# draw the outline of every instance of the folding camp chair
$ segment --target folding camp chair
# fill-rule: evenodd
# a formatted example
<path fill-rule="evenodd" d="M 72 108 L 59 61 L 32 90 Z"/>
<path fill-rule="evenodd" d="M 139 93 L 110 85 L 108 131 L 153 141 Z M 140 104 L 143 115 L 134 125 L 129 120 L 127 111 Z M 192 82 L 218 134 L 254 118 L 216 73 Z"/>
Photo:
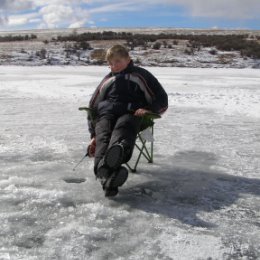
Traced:
<path fill-rule="evenodd" d="M 132 156 L 131 161 L 130 159 L 131 162 L 126 163 L 126 165 L 132 173 L 137 171 L 137 167 L 142 156 L 146 159 L 148 163 L 153 163 L 153 159 L 154 139 L 153 137 L 154 133 L 154 120 L 159 118 L 162 117 L 158 114 L 154 113 L 149 113 L 142 117 L 142 120 L 140 132 L 138 133 L 137 138 L 135 144 L 135 148 L 137 149 L 136 156 Z M 79 107 L 80 112 L 81 111 L 85 111 L 87 112 L 89 117 L 94 119 L 95 115 L 93 114 L 93 110 L 87 107 Z M 134 164 L 133 168 L 130 164 Z"/>
<path fill-rule="evenodd" d="M 137 138 L 135 143 L 136 153 L 136 157 L 132 156 L 130 162 L 126 163 L 126 165 L 132 173 L 137 171 L 137 167 L 141 158 L 144 157 L 147 161 L 149 163 L 153 163 L 154 140 L 154 120 L 160 118 L 160 115 L 153 113 L 149 113 L 142 117 L 142 120 L 141 129 L 137 136 Z M 131 162 L 135 166 L 129 166 Z M 134 163 L 132 162 L 135 161 Z"/>

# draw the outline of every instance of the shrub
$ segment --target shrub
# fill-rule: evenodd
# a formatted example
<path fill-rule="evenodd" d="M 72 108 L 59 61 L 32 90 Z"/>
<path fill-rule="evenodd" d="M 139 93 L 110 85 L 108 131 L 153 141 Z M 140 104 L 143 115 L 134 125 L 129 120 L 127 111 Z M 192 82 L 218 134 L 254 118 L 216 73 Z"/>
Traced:
<path fill-rule="evenodd" d="M 36 35 L 31 34 L 30 36 L 28 35 L 23 36 L 19 35 L 14 35 L 0 36 L 0 42 L 4 42 L 19 41 L 26 41 L 34 39 L 38 38 L 37 37 Z"/>
<path fill-rule="evenodd" d="M 212 49 L 208 52 L 212 55 L 216 55 L 217 54 L 217 50 L 213 49 Z"/>
<path fill-rule="evenodd" d="M 167 48 L 167 44 L 168 46 L 167 41 L 163 41 L 163 44 L 164 48 Z"/>
<path fill-rule="evenodd" d="M 91 56 L 91 59 L 96 61 L 99 64 L 104 64 L 106 61 L 105 57 L 106 53 L 107 52 L 103 49 L 94 49 L 91 53 L 90 58 Z"/>
<path fill-rule="evenodd" d="M 184 53 L 188 55 L 192 55 L 193 53 L 194 52 L 190 49 L 187 49 L 187 47 L 184 51 Z"/>
<path fill-rule="evenodd" d="M 36 56 L 40 57 L 40 59 L 46 59 L 47 50 L 43 48 L 41 50 L 36 52 Z"/>
<path fill-rule="evenodd" d="M 147 47 L 147 41 L 143 39 L 139 38 L 135 39 L 127 39 L 127 46 L 130 47 L 131 51 L 132 50 L 136 47 L 141 46 L 145 48 Z"/>
<path fill-rule="evenodd" d="M 153 46 L 153 49 L 158 50 L 161 48 L 161 43 L 160 42 L 156 42 Z"/>
<path fill-rule="evenodd" d="M 79 44 L 79 48 L 84 50 L 88 50 L 92 49 L 90 44 L 89 43 L 85 41 L 81 41 Z"/>

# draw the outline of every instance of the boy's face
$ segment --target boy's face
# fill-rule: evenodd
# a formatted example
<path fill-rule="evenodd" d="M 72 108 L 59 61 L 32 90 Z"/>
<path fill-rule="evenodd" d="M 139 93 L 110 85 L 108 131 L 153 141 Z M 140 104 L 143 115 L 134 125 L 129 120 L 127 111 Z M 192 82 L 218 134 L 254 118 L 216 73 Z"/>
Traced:
<path fill-rule="evenodd" d="M 108 62 L 109 66 L 110 66 L 111 72 L 116 73 L 118 73 L 124 70 L 128 65 L 130 61 L 130 58 L 129 57 L 125 58 L 126 57 L 120 57 L 119 56 L 111 58 Z"/>

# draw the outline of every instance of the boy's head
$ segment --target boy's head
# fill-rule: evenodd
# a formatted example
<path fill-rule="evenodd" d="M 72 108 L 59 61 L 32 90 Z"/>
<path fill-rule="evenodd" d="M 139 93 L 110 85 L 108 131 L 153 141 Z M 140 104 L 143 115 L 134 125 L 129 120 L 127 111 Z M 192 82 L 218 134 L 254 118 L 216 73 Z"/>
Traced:
<path fill-rule="evenodd" d="M 125 69 L 128 65 L 130 61 L 130 57 L 128 51 L 124 46 L 120 45 L 114 45 L 114 46 L 108 49 L 106 53 L 106 59 L 110 67 L 112 72 L 116 73 L 120 72 Z"/>

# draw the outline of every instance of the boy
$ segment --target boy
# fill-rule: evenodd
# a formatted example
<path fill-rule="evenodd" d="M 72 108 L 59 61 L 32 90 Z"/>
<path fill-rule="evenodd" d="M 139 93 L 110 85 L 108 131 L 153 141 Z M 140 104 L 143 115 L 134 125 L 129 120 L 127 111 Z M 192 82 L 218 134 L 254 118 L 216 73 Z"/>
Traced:
<path fill-rule="evenodd" d="M 91 141 L 88 147 L 88 155 L 95 156 L 94 167 L 94 173 L 101 183 L 106 197 L 117 196 L 119 186 L 122 186 L 127 179 L 128 175 L 127 169 L 120 165 L 129 161 L 133 151 L 137 134 L 139 132 L 142 119 L 142 116 L 150 112 L 161 114 L 167 109 L 168 103 L 168 98 L 166 93 L 156 78 L 149 72 L 142 68 L 135 66 L 130 58 L 128 51 L 123 45 L 116 45 L 107 50 L 106 59 L 110 67 L 111 71 L 101 82 L 95 91 L 89 103 L 89 107 L 94 112 L 95 117 L 88 116 L 89 129 L 91 136 Z"/>

